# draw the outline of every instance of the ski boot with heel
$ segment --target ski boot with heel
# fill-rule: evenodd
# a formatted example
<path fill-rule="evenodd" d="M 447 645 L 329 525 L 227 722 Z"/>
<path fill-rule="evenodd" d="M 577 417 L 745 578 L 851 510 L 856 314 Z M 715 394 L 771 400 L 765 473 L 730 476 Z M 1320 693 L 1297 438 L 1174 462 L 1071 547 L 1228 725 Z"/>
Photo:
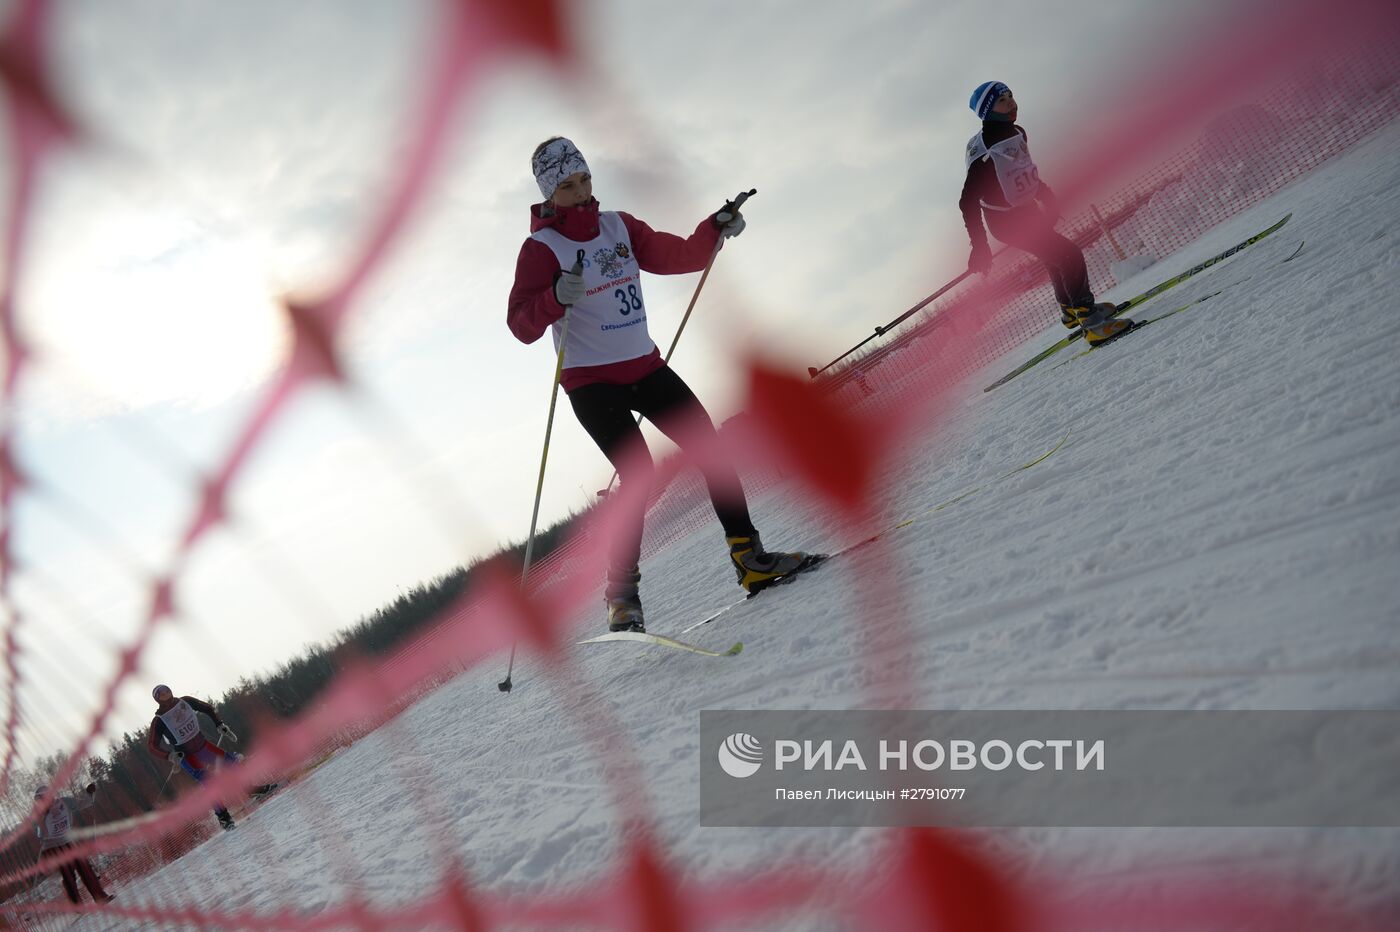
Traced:
<path fill-rule="evenodd" d="M 752 596 L 769 587 L 784 581 L 825 559 L 822 555 L 799 552 L 769 552 L 764 549 L 759 534 L 749 536 L 729 537 L 725 539 L 729 546 L 731 563 L 735 569 L 738 583 Z"/>
<path fill-rule="evenodd" d="M 645 634 L 644 615 L 639 596 L 640 571 L 636 566 L 623 570 L 609 570 L 605 597 L 609 632 L 631 631 Z"/>

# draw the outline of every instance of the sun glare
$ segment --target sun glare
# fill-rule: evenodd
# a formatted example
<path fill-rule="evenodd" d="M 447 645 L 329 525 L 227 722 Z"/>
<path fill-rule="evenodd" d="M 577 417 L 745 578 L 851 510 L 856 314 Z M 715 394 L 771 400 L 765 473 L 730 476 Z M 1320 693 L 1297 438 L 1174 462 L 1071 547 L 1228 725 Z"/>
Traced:
<path fill-rule="evenodd" d="M 70 248 L 57 263 L 40 262 L 27 305 L 25 328 L 42 356 L 41 363 L 54 365 L 91 402 L 129 410 L 168 401 L 203 406 L 217 403 L 262 381 L 277 363 L 286 338 L 280 311 L 253 249 L 180 224 L 136 217 L 106 219 L 98 229 L 89 229 L 76 255 Z"/>

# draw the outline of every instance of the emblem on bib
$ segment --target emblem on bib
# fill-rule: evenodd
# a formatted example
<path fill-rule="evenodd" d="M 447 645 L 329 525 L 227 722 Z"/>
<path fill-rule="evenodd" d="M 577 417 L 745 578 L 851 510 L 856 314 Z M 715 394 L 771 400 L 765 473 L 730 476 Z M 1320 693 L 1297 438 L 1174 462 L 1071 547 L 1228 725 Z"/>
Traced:
<path fill-rule="evenodd" d="M 593 255 L 593 260 L 598 266 L 603 277 L 611 278 L 617 275 L 622 271 L 624 263 L 630 258 L 630 250 L 625 243 L 619 242 L 614 247 L 598 249 Z"/>

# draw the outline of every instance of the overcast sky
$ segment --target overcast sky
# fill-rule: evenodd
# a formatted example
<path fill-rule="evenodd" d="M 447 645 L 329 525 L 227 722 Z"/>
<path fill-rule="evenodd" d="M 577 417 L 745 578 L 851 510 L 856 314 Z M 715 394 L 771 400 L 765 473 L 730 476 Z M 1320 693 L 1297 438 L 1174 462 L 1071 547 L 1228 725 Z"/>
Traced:
<path fill-rule="evenodd" d="M 660 229 L 684 233 L 735 193 L 755 186 L 747 231 L 721 253 L 673 363 L 720 420 L 734 409 L 740 349 L 750 339 L 799 368 L 825 363 L 963 270 L 968 246 L 955 206 L 963 175 L 962 147 L 977 126 L 966 102 L 975 84 L 997 78 L 1014 88 L 1046 179 L 1072 152 L 1076 121 L 1105 99 L 1144 49 L 1161 53 L 1207 4 L 1138 2 L 704 2 L 616 0 L 569 5 L 584 56 L 599 78 L 568 84 L 535 59 L 498 67 L 457 116 L 451 147 L 428 202 L 355 306 L 347 350 L 361 402 L 322 388 L 301 395 L 270 435 L 232 497 L 235 525 L 202 543 L 180 587 L 181 621 L 164 631 L 123 699 L 114 734 L 148 721 L 152 683 L 212 696 L 355 621 L 411 587 L 527 532 L 553 368 L 548 340 L 524 347 L 505 328 L 505 299 L 537 189 L 527 167 L 534 144 L 555 133 L 572 137 L 589 160 L 602 208 L 627 210 Z M 197 474 L 216 465 L 286 346 L 276 296 L 334 277 L 356 247 L 406 136 L 438 17 L 433 1 L 61 2 L 53 35 L 61 93 L 88 133 L 88 143 L 50 163 L 40 185 L 20 305 L 22 328 L 43 354 L 24 380 L 16 417 L 19 461 L 40 484 L 14 515 L 17 605 L 24 612 L 26 751 L 73 740 L 141 618 L 150 577 L 165 567 L 193 506 Z M 611 471 L 563 405 L 556 422 L 541 523 L 586 505 Z M 652 337 L 665 348 L 698 278 L 645 279 Z M 725 556 L 716 530 L 716 572 Z"/>

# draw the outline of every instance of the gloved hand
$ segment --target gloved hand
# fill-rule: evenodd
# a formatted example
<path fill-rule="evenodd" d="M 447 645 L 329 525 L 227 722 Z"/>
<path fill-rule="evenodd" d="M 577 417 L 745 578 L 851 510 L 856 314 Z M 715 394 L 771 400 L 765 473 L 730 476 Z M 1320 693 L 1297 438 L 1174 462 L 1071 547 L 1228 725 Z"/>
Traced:
<path fill-rule="evenodd" d="M 567 271 L 562 271 L 554 286 L 554 292 L 556 299 L 562 306 L 569 307 L 581 300 L 585 295 L 586 290 L 583 278 L 582 250 L 579 250 L 577 259 L 572 268 Z"/>
<path fill-rule="evenodd" d="M 227 737 L 231 740 L 236 741 L 238 740 L 236 733 L 225 723 L 220 723 L 218 726 L 218 730 L 220 734 Z"/>
<path fill-rule="evenodd" d="M 567 307 L 575 304 L 585 296 L 585 287 L 582 274 L 570 271 L 561 273 L 554 286 L 554 293 L 557 301 L 562 305 Z"/>
<path fill-rule="evenodd" d="M 172 751 L 167 754 L 167 758 L 174 764 L 178 764 L 183 760 L 185 755 L 183 751 L 175 750 L 177 751 Z"/>
<path fill-rule="evenodd" d="M 737 209 L 730 209 L 727 204 L 725 208 L 721 209 L 714 217 L 714 221 L 720 230 L 722 238 L 726 239 L 738 236 L 746 227 L 746 220 Z"/>
<path fill-rule="evenodd" d="M 722 238 L 727 239 L 737 236 L 746 228 L 746 222 L 739 210 L 747 199 L 757 193 L 756 188 L 741 193 L 731 200 L 727 200 L 721 209 L 712 217 L 712 221 L 720 229 Z"/>
<path fill-rule="evenodd" d="M 968 262 L 968 272 L 986 273 L 992 267 L 992 258 L 989 248 L 985 244 L 974 246 Z"/>

